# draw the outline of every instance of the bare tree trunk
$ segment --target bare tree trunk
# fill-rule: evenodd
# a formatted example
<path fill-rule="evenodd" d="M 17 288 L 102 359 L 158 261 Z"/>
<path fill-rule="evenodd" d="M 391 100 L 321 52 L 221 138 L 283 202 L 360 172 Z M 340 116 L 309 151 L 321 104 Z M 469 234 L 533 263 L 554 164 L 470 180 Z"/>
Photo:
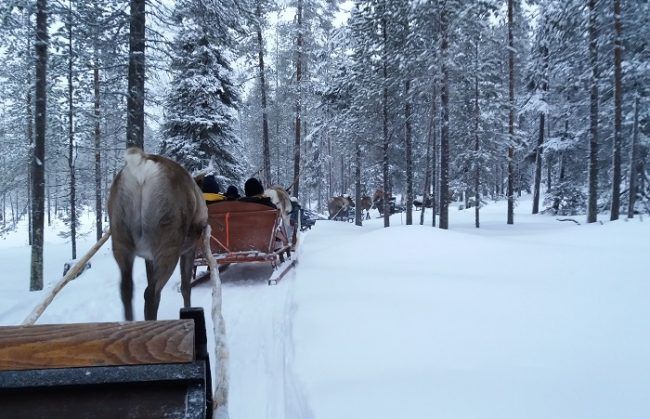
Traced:
<path fill-rule="evenodd" d="M 494 174 L 494 192 L 495 200 L 498 199 L 501 194 L 501 189 L 499 188 L 499 184 L 501 176 L 501 171 L 500 173 L 499 169 L 501 166 L 499 163 L 495 163 Z"/>
<path fill-rule="evenodd" d="M 301 130 L 302 126 L 301 119 L 301 109 L 302 103 L 301 90 L 302 70 L 303 28 L 302 23 L 303 15 L 303 0 L 298 0 L 297 17 L 297 23 L 298 29 L 296 47 L 297 52 L 296 65 L 296 76 L 297 92 L 296 105 L 295 128 L 294 158 L 293 171 L 294 182 L 293 191 L 293 196 L 298 198 L 299 194 L 299 184 L 301 152 Z"/>
<path fill-rule="evenodd" d="M 589 44 L 591 68 L 590 117 L 590 141 L 589 164 L 588 201 L 588 207 L 587 222 L 592 223 L 597 221 L 598 164 L 598 81 L 599 74 L 598 71 L 597 40 L 597 28 L 595 4 L 597 0 L 589 0 L 588 4 L 589 10 Z"/>
<path fill-rule="evenodd" d="M 388 20 L 386 14 L 386 5 L 384 1 L 383 6 L 383 14 L 381 19 L 383 47 L 382 56 L 383 93 L 382 105 L 383 125 L 382 167 L 384 196 L 383 199 L 383 211 L 384 227 L 390 227 L 390 203 L 391 193 L 390 186 L 389 147 L 388 122 L 388 75 L 387 62 L 388 58 L 387 49 L 388 34 L 387 29 Z"/>
<path fill-rule="evenodd" d="M 361 193 L 361 149 L 358 137 L 356 138 L 355 145 L 355 225 L 362 226 Z"/>
<path fill-rule="evenodd" d="M 436 227 L 436 215 L 438 211 L 439 189 L 438 182 L 438 141 L 437 143 L 438 125 L 436 122 L 438 120 L 437 97 L 438 93 L 437 84 L 437 78 L 434 83 L 432 95 L 432 124 L 432 147 L 431 168 L 432 172 L 431 183 L 431 190 L 432 195 L 431 199 L 432 207 L 432 227 Z"/>
<path fill-rule="evenodd" d="M 27 142 L 30 148 L 33 146 L 33 130 L 34 116 L 32 110 L 32 99 L 31 84 L 27 87 L 26 104 L 27 115 L 26 128 Z M 28 211 L 29 209 L 28 224 L 28 242 L 31 247 L 33 240 L 32 209 L 33 204 L 32 199 L 32 178 L 31 159 L 28 159 L 28 165 L 29 169 L 27 175 Z M 49 218 L 49 210 L 48 213 L 48 225 L 50 225 Z M 31 77 L 31 75 L 27 77 Z"/>
<path fill-rule="evenodd" d="M 637 193 L 637 181 L 639 173 L 639 143 L 638 139 L 639 123 L 639 96 L 637 92 L 635 96 L 634 123 L 630 163 L 630 172 L 629 176 L 630 180 L 629 189 L 629 194 L 628 211 L 627 218 L 634 218 L 634 210 Z"/>
<path fill-rule="evenodd" d="M 615 108 L 614 125 L 613 166 L 612 193 L 610 220 L 615 220 L 619 219 L 620 205 L 621 161 L 622 127 L 622 42 L 621 38 L 622 32 L 620 0 L 614 0 L 615 45 L 614 48 L 614 68 L 615 72 L 614 95 Z"/>
<path fill-rule="evenodd" d="M 513 16 L 513 0 L 508 0 L 508 59 L 509 81 L 509 100 L 508 137 L 509 144 L 507 151 L 508 173 L 507 196 L 508 201 L 507 212 L 507 224 L 514 224 L 514 134 L 515 112 L 515 105 L 514 52 L 514 48 L 513 31 L 514 27 Z"/>
<path fill-rule="evenodd" d="M 535 153 L 536 160 L 533 197 L 533 208 L 532 213 L 536 215 L 539 211 L 539 205 L 541 193 L 542 163 L 542 155 L 544 139 L 544 132 L 546 121 L 546 116 L 544 112 L 540 112 L 540 116 L 538 141 Z M 546 45 L 546 40 L 543 40 L 544 44 L 541 46 L 543 59 L 544 59 L 544 67 L 542 76 L 541 87 L 546 99 L 546 94 L 548 90 L 547 76 L 548 60 L 548 49 Z M 544 22 L 545 30 L 548 23 Z"/>
<path fill-rule="evenodd" d="M 34 118 L 32 106 L 33 106 L 32 97 L 32 85 L 33 81 L 31 71 L 26 71 L 26 99 L 25 97 L 26 114 L 25 126 L 26 142 L 30 150 L 34 140 L 33 130 Z M 26 161 L 27 171 L 27 183 L 26 188 L 27 192 L 28 228 L 28 243 L 31 247 L 33 240 L 32 215 L 32 180 L 31 176 L 32 158 L 28 156 Z M 29 31 L 26 37 L 25 54 L 28 67 L 31 66 L 31 60 L 33 57 L 31 49 L 32 45 L 31 35 Z M 30 18 L 31 14 L 28 10 L 23 15 L 23 24 L 26 28 L 31 26 Z"/>
<path fill-rule="evenodd" d="M 320 212 L 323 210 L 322 207 L 322 182 L 318 182 L 317 191 L 317 211 Z"/>
<path fill-rule="evenodd" d="M 76 205 L 75 159 L 74 152 L 74 106 L 73 70 L 72 19 L 72 4 L 69 0 L 68 19 L 68 104 L 68 163 L 70 175 L 69 181 L 70 193 L 69 197 L 70 211 L 70 228 L 71 250 L 72 259 L 76 259 L 76 226 L 77 222 Z"/>
<path fill-rule="evenodd" d="M 542 171 L 542 150 L 544 139 L 545 118 L 545 114 L 540 112 L 538 140 L 537 146 L 535 152 L 535 175 L 534 180 L 533 201 L 533 205 L 532 214 L 537 214 L 539 210 L 540 195 Z"/>
<path fill-rule="evenodd" d="M 52 225 L 51 205 L 50 202 L 52 202 L 52 181 L 48 177 L 47 184 L 47 225 L 50 226 Z M 54 216 L 59 215 L 59 187 L 58 182 L 54 182 Z"/>
<path fill-rule="evenodd" d="M 548 157 L 546 162 L 547 176 L 546 183 L 547 191 L 551 191 L 550 190 L 552 186 L 552 167 L 553 165 L 550 157 Z"/>
<path fill-rule="evenodd" d="M 333 195 L 333 179 L 332 162 L 332 158 L 331 139 L 328 131 L 327 136 L 327 145 L 328 163 L 327 161 L 328 167 L 328 198 L 332 197 Z"/>
<path fill-rule="evenodd" d="M 346 193 L 346 187 L 345 168 L 345 164 L 343 155 L 341 155 L 340 158 L 340 195 L 342 195 Z"/>
<path fill-rule="evenodd" d="M 405 96 L 406 100 L 405 107 L 405 131 L 406 167 L 406 225 L 413 225 L 413 198 L 414 200 L 413 191 L 413 167 L 411 121 L 411 107 L 412 107 L 409 96 L 410 94 L 410 80 L 406 80 L 405 85 Z"/>
<path fill-rule="evenodd" d="M 94 65 L 93 72 L 94 109 L 94 117 L 95 121 L 94 134 L 94 153 L 95 165 L 94 169 L 95 181 L 95 211 L 96 233 L 96 240 L 99 241 L 102 236 L 102 184 L 101 161 L 101 115 L 99 67 L 97 46 L 95 44 L 94 51 L 95 55 L 93 65 Z"/>
<path fill-rule="evenodd" d="M 435 93 L 432 97 L 432 104 L 427 136 L 425 164 L 425 175 L 423 193 L 422 208 L 420 216 L 420 225 L 424 225 L 425 211 L 425 204 L 430 193 L 432 173 L 431 160 L 431 153 L 433 133 L 434 128 L 435 106 L 433 103 L 435 100 Z M 435 211 L 433 216 L 435 220 Z"/>
<path fill-rule="evenodd" d="M 127 147 L 136 146 L 144 149 L 144 105 L 145 81 L 145 0 L 130 0 L 130 27 L 129 42 L 130 46 L 129 57 L 128 77 L 127 124 L 127 139 L 126 143 Z"/>
<path fill-rule="evenodd" d="M 14 200 L 11 195 L 11 192 L 9 195 L 10 202 L 10 206 L 12 219 L 12 228 L 15 228 L 17 222 L 16 217 L 16 210 L 14 207 Z"/>
<path fill-rule="evenodd" d="M 43 250 L 44 228 L 44 199 L 45 187 L 44 183 L 45 163 L 45 146 L 47 99 L 47 59 L 48 47 L 47 0 L 37 0 L 36 6 L 37 10 L 36 35 L 35 47 L 36 51 L 36 61 L 35 106 L 36 111 L 35 120 L 35 139 L 33 151 L 32 170 L 32 214 L 33 240 L 31 257 L 30 291 L 43 290 Z"/>
<path fill-rule="evenodd" d="M 259 71 L 261 95 L 262 117 L 262 132 L 263 154 L 263 175 L 265 184 L 270 185 L 271 183 L 271 169 L 270 150 L 269 137 L 268 118 L 267 101 L 266 80 L 264 60 L 264 46 L 261 23 L 262 19 L 261 0 L 257 0 L 256 8 L 258 53 Z"/>
<path fill-rule="evenodd" d="M 440 223 L 439 227 L 442 229 L 448 229 L 449 223 L 448 215 L 449 197 L 449 162 L 450 158 L 449 153 L 449 99 L 448 80 L 449 78 L 447 65 L 448 53 L 448 18 L 445 4 L 441 10 L 440 15 L 440 30 L 442 39 L 441 46 L 441 71 L 442 75 L 441 96 L 442 120 L 441 134 L 440 167 Z"/>
<path fill-rule="evenodd" d="M 480 189 L 481 167 L 481 162 L 480 151 L 481 153 L 479 132 L 480 126 L 480 118 L 479 93 L 479 81 L 478 77 L 479 61 L 479 40 L 477 36 L 475 48 L 475 62 L 474 87 L 474 120 L 474 142 L 475 162 L 476 166 L 475 171 L 474 187 L 475 201 L 475 227 L 480 228 L 480 203 L 481 197 Z"/>

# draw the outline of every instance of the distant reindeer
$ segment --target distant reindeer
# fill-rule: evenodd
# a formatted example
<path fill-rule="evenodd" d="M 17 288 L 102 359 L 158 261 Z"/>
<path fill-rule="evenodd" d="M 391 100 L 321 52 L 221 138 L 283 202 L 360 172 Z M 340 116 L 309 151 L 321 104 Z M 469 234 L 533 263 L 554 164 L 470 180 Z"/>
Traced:
<path fill-rule="evenodd" d="M 354 203 L 352 199 L 348 196 L 340 196 L 336 197 L 333 197 L 328 200 L 329 219 L 336 219 L 338 220 L 347 219 L 349 209 L 354 207 Z"/>
<path fill-rule="evenodd" d="M 382 188 L 378 188 L 375 192 L 373 196 L 373 206 L 378 209 L 380 215 L 383 215 L 384 209 L 384 199 L 386 198 L 386 194 Z M 401 211 L 403 211 L 402 207 L 397 206 L 395 201 L 395 197 L 389 195 L 388 199 L 389 209 L 391 214 Z"/>
<path fill-rule="evenodd" d="M 177 163 L 162 156 L 147 154 L 139 148 L 128 148 L 125 157 L 126 165 L 117 175 L 111 187 L 108 205 L 113 252 L 121 274 L 121 295 L 126 320 L 133 320 L 133 309 L 132 305 L 133 285 L 132 271 L 135 255 L 145 259 L 148 286 L 144 294 L 145 303 L 144 312 L 145 320 L 156 320 L 161 291 L 171 276 L 180 258 L 181 288 L 185 307 L 190 307 L 190 285 L 196 244 L 207 222 L 207 209 L 201 191 L 188 172 Z"/>
<path fill-rule="evenodd" d="M 430 208 L 432 207 L 433 199 L 432 194 L 427 194 L 421 199 L 417 198 L 413 200 L 413 205 L 416 209 L 426 208 Z"/>
<path fill-rule="evenodd" d="M 372 207 L 373 203 L 371 198 L 368 196 L 362 196 L 360 202 L 360 207 L 364 212 L 365 210 L 365 219 L 370 219 L 370 216 L 369 211 Z"/>

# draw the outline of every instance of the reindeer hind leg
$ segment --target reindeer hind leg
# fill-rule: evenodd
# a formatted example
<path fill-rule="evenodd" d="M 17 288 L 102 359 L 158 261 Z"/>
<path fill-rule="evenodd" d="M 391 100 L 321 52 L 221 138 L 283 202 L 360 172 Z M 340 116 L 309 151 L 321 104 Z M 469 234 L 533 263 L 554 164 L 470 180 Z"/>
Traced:
<path fill-rule="evenodd" d="M 134 260 L 135 256 L 133 252 L 119 251 L 114 251 L 115 259 L 119 267 L 121 276 L 120 289 L 121 297 L 123 305 L 125 318 L 128 322 L 133 320 L 133 307 L 132 302 L 133 298 L 133 280 L 132 273 Z"/>
<path fill-rule="evenodd" d="M 144 293 L 145 305 L 144 310 L 145 320 L 157 320 L 157 313 L 160 301 L 161 291 L 171 276 L 178 262 L 178 258 L 159 258 L 154 261 L 146 261 L 148 285 Z"/>
<path fill-rule="evenodd" d="M 184 305 L 187 308 L 191 306 L 191 287 L 192 273 L 194 266 L 195 249 L 193 248 L 189 251 L 188 251 L 181 255 L 180 260 L 181 288 L 181 292 L 183 297 Z"/>

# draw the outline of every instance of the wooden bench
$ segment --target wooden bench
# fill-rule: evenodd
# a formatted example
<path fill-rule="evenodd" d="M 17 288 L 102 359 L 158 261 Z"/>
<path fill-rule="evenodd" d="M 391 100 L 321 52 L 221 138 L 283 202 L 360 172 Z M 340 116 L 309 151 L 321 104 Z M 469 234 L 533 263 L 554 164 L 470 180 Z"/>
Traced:
<path fill-rule="evenodd" d="M 0 418 L 212 418 L 212 387 L 203 309 L 181 309 L 180 320 L 107 323 L 90 323 L 0 327 Z"/>

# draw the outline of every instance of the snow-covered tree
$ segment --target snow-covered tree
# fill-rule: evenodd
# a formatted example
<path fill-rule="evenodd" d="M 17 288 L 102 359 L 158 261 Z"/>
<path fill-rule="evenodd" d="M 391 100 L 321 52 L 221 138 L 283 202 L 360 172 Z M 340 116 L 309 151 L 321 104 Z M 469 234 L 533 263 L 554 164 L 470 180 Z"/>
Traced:
<path fill-rule="evenodd" d="M 161 152 L 179 162 L 191 172 L 209 168 L 225 183 L 236 183 L 242 180 L 247 163 L 241 141 L 235 129 L 239 94 L 234 84 L 230 59 L 234 41 L 227 27 L 233 23 L 235 10 L 226 10 L 223 4 L 211 0 L 181 0 L 176 5 L 174 20 L 181 27 L 174 41 L 172 64 L 173 79 L 169 93 L 165 101 L 165 119 Z"/>

